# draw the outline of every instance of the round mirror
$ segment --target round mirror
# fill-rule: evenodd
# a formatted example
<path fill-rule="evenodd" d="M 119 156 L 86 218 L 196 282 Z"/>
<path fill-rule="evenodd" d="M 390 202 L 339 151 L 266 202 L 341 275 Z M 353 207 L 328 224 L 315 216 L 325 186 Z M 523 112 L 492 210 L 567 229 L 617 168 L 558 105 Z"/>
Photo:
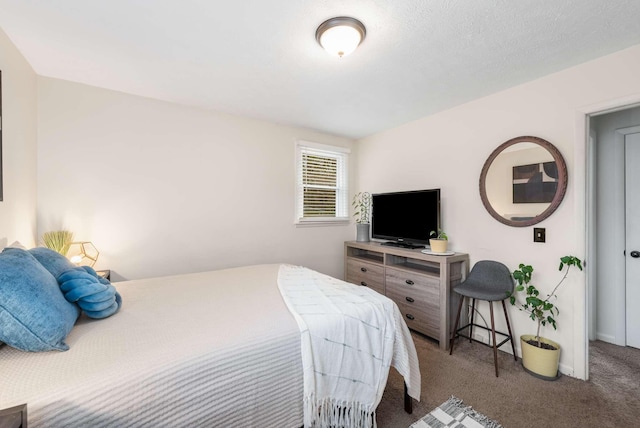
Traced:
<path fill-rule="evenodd" d="M 521 136 L 505 142 L 492 152 L 483 167 L 479 183 L 482 202 L 489 213 L 497 220 L 507 225 L 518 227 L 530 226 L 540 222 L 550 216 L 557 208 L 565 195 L 567 184 L 567 171 L 565 162 L 558 149 L 546 140 L 530 136 Z"/>

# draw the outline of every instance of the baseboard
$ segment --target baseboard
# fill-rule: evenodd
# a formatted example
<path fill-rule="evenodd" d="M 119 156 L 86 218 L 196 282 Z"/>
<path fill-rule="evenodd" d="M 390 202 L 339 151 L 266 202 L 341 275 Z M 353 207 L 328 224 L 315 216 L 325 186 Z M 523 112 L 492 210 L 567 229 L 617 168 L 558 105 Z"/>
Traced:
<path fill-rule="evenodd" d="M 606 334 L 604 334 L 596 332 L 596 340 L 598 340 L 609 343 L 618 345 L 617 344 L 616 337 L 612 335 Z"/>
<path fill-rule="evenodd" d="M 475 333 L 472 335 L 473 339 L 486 344 L 488 345 L 490 343 L 488 334 L 479 333 Z M 480 331 L 484 332 L 483 330 Z"/>
<path fill-rule="evenodd" d="M 575 377 L 574 373 L 574 369 L 572 366 L 560 363 L 558 368 L 561 374 L 566 375 L 571 377 Z M 485 344 L 489 344 L 489 334 L 482 334 L 486 331 L 482 330 L 478 333 L 474 332 L 473 336 L 474 340 L 477 340 Z M 508 354 L 512 354 L 512 350 L 510 344 L 506 342 L 499 350 Z M 516 351 L 518 358 L 522 358 L 521 357 L 520 339 L 516 338 L 514 343 Z"/>
<path fill-rule="evenodd" d="M 473 339 L 478 341 L 490 347 L 489 333 L 482 329 L 474 329 L 474 334 L 472 335 Z M 509 342 L 506 343 L 497 349 L 501 351 L 512 355 L 512 349 Z M 516 349 L 517 356 L 520 357 L 521 353 L 519 345 L 519 341 L 517 338 L 513 341 Z M 476 330 L 480 330 L 480 333 L 476 332 Z M 501 341 L 499 338 L 497 342 Z"/>
<path fill-rule="evenodd" d="M 560 363 L 558 369 L 561 374 L 566 375 L 571 377 L 575 377 L 574 374 L 574 370 L 572 366 L 569 366 L 565 364 Z"/>

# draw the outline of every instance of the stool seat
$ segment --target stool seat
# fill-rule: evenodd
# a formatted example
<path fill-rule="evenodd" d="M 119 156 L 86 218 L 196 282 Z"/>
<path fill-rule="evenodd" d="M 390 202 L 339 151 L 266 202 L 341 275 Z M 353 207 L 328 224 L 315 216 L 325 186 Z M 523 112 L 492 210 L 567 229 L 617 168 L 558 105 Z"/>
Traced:
<path fill-rule="evenodd" d="M 480 342 L 473 338 L 473 327 L 481 328 L 491 332 L 491 341 L 494 353 L 495 374 L 498 378 L 497 348 L 510 341 L 512 347 L 514 359 L 518 361 L 513 340 L 505 301 L 514 290 L 514 282 L 509 269 L 502 263 L 489 260 L 484 260 L 476 263 L 466 279 L 452 290 L 461 296 L 459 304 L 455 324 L 450 341 L 450 355 L 453 351 L 455 338 L 459 336 L 467 338 L 471 341 Z M 476 299 L 489 302 L 491 324 L 491 328 L 474 323 Z M 502 333 L 495 330 L 493 305 L 494 301 L 501 301 L 503 308 L 509 334 Z M 472 299 L 470 323 L 459 328 L 460 316 L 465 297 Z M 496 334 L 506 337 L 500 343 L 496 343 Z M 466 328 L 470 329 L 468 335 L 459 333 Z"/>
<path fill-rule="evenodd" d="M 508 297 L 507 291 L 514 291 L 512 286 L 511 290 L 507 290 L 488 288 L 485 287 L 483 282 L 478 281 L 471 279 L 455 287 L 453 291 L 461 295 L 466 297 L 488 301 L 501 301 Z"/>

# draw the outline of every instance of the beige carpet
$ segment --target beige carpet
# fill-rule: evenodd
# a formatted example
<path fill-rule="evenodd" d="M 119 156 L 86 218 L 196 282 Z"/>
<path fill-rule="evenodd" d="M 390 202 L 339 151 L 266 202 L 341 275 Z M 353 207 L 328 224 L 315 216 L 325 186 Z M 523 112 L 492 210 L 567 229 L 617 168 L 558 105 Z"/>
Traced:
<path fill-rule="evenodd" d="M 403 411 L 403 381 L 395 370 L 391 371 L 388 384 L 378 410 L 378 427 L 383 428 L 406 428 L 453 395 L 463 400 L 465 404 L 499 422 L 505 427 L 623 427 L 640 426 L 640 350 L 615 346 L 600 342 L 592 342 L 590 346 L 591 380 L 587 382 L 566 376 L 552 382 L 540 380 L 524 372 L 520 362 L 515 362 L 510 354 L 499 352 L 500 377 L 496 378 L 493 367 L 493 353 L 491 348 L 459 339 L 452 356 L 438 348 L 437 344 L 418 334 L 414 334 L 422 376 L 422 400 L 418 403 L 414 402 L 414 412 L 410 415 Z"/>

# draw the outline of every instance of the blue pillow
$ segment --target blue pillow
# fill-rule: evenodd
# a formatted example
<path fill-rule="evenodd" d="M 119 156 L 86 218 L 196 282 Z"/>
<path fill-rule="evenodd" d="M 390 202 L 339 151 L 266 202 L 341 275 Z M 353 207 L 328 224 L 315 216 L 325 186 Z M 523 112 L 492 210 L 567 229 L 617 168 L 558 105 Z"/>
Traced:
<path fill-rule="evenodd" d="M 105 318 L 114 314 L 121 308 L 121 298 L 109 281 L 97 275 L 94 269 L 88 266 L 77 266 L 72 263 L 64 256 L 48 248 L 38 247 L 28 250 L 57 280 L 66 300 L 72 303 L 76 303 L 85 313 L 88 317 L 96 319 Z"/>
<path fill-rule="evenodd" d="M 26 351 L 32 351 L 69 350 L 68 346 L 64 341 L 74 325 L 79 315 L 79 308 L 65 299 L 54 276 L 41 265 L 36 258 L 27 251 L 16 248 L 6 248 L 0 255 L 0 340 L 13 347 Z"/>
<path fill-rule="evenodd" d="M 65 271 L 76 268 L 76 265 L 69 261 L 66 257 L 51 249 L 43 247 L 39 247 L 28 250 L 53 276 L 54 278 L 58 278 Z"/>
<path fill-rule="evenodd" d="M 60 275 L 57 279 L 65 298 L 70 302 L 75 302 L 85 313 L 88 317 L 96 319 L 105 318 L 115 314 L 120 308 L 122 302 L 121 298 L 109 281 L 104 278 L 99 277 L 95 271 L 91 267 L 85 266 L 81 266 L 66 271 Z"/>

